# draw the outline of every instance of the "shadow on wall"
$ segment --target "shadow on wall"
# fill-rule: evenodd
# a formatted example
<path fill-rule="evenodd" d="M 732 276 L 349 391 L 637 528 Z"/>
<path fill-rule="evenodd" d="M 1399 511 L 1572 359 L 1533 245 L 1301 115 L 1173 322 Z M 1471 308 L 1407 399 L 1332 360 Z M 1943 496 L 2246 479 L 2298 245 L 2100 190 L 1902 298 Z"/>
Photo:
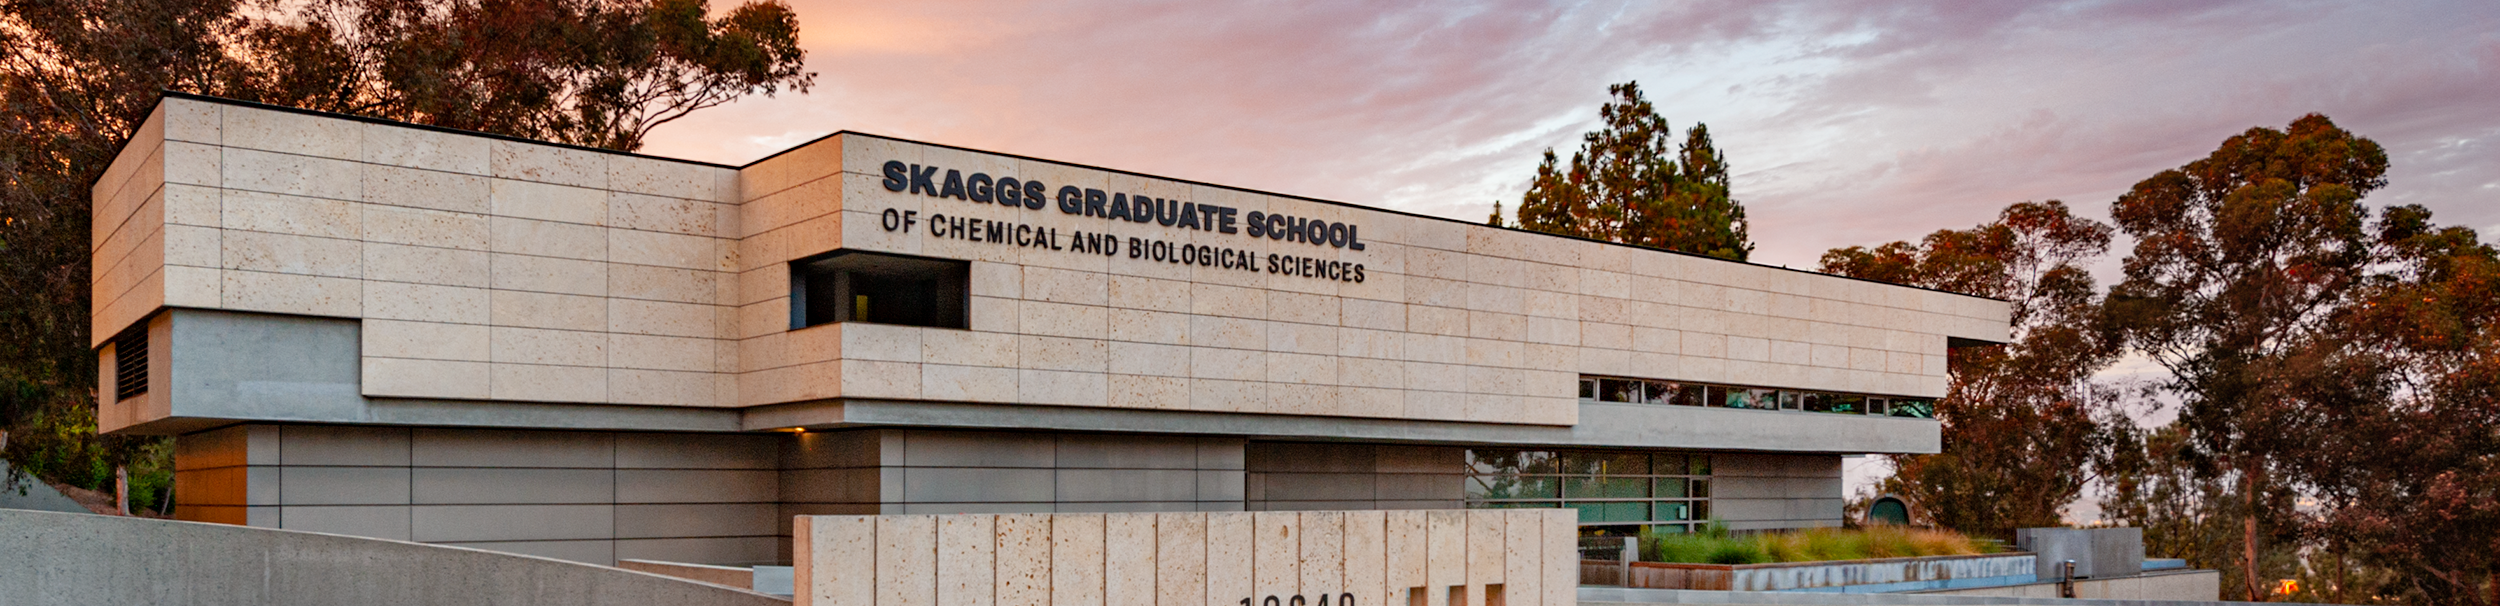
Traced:
<path fill-rule="evenodd" d="M 85 514 L 0 510 L 0 601 L 33 606 L 87 604 L 360 604 L 375 605 L 523 603 L 562 606 L 615 606 L 701 604 L 736 606 L 786 606 L 787 599 L 627 570 L 463 548 L 250 527 Z"/>

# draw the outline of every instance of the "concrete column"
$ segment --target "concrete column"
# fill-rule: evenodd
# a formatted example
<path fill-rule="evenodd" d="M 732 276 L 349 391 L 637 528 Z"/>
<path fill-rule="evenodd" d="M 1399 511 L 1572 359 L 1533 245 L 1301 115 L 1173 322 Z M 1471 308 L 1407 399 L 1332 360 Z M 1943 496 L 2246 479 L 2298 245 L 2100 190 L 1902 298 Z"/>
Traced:
<path fill-rule="evenodd" d="M 1504 556 L 1504 606 L 1540 606 L 1542 599 L 1542 549 L 1545 511 L 1531 509 L 1500 510 L 1504 526 L 1503 544 Z"/>

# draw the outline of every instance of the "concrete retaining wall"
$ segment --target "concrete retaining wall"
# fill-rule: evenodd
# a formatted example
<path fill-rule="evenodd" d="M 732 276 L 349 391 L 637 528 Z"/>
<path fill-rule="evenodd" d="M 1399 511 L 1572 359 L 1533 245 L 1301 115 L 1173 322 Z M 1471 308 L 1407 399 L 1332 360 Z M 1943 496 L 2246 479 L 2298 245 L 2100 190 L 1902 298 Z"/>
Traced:
<path fill-rule="evenodd" d="M 353 604 L 377 606 L 432 604 L 523 604 L 559 606 L 706 605 L 759 606 L 787 605 L 786 601 L 769 596 L 655 575 L 543 558 L 403 542 L 227 525 L 77 514 L 0 510 L 0 603 L 32 606 L 106 604 Z"/>

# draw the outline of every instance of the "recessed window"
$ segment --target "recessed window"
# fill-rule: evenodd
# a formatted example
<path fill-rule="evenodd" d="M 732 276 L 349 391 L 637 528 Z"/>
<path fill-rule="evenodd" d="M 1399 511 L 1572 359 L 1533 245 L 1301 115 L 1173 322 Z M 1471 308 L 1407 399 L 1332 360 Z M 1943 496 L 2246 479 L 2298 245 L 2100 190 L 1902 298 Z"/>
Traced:
<path fill-rule="evenodd" d="M 792 329 L 841 322 L 856 322 L 967 329 L 969 262 L 856 251 L 836 251 L 792 262 Z"/>

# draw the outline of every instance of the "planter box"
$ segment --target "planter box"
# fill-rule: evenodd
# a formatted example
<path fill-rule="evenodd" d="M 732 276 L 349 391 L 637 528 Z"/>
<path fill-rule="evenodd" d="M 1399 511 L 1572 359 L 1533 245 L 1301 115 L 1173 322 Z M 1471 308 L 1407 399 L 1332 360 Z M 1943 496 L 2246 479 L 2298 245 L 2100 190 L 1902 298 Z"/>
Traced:
<path fill-rule="evenodd" d="M 1948 556 L 1740 565 L 1633 562 L 1629 567 L 1630 582 L 1624 584 L 1626 568 L 1622 562 L 1582 560 L 1582 585 L 1608 585 L 1635 588 L 1740 591 L 1778 591 L 1895 583 L 1903 583 L 2032 575 L 2036 557 L 2028 552 L 1966 556 Z"/>

